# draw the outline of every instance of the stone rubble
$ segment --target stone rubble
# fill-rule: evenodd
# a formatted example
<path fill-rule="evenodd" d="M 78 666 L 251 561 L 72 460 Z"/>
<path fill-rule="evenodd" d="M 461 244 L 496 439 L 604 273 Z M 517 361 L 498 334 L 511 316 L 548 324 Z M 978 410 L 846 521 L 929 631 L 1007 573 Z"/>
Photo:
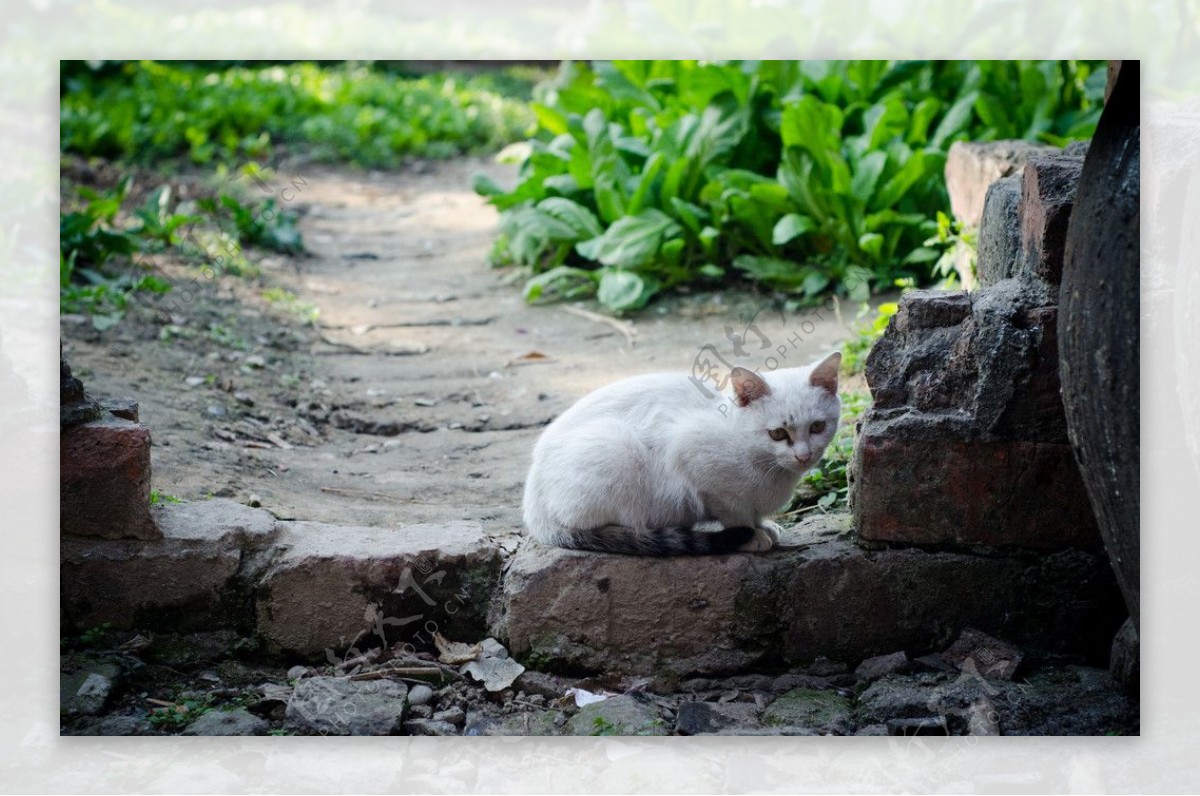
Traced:
<path fill-rule="evenodd" d="M 213 650 L 220 637 L 203 634 L 156 638 L 132 655 L 115 651 L 130 631 L 109 631 L 102 640 L 74 642 L 113 651 L 73 651 L 64 658 L 63 690 L 77 691 L 81 676 L 102 675 L 117 685 L 93 712 L 63 710 L 64 734 L 311 735 L 695 735 L 1070 734 L 1137 733 L 1137 704 L 1104 670 L 1073 666 L 1041 666 L 1010 680 L 987 677 L 975 671 L 883 675 L 874 681 L 847 672 L 847 664 L 829 660 L 812 662 L 816 671 L 842 671 L 823 678 L 801 671 L 716 676 L 669 683 L 633 676 L 566 677 L 526 669 L 511 687 L 495 693 L 457 674 L 452 665 L 439 669 L 432 655 L 391 657 L 382 649 L 375 662 L 338 676 L 334 664 L 312 666 L 271 663 L 239 637 L 227 638 L 224 648 L 181 663 L 172 650 L 154 650 L 161 643 L 177 649 Z M 572 688 L 607 696 L 580 708 L 567 692 Z M 429 680 L 412 679 L 423 668 L 440 672 Z M 854 671 L 874 673 L 871 661 L 858 661 Z M 899 663 L 900 655 L 879 656 Z"/>

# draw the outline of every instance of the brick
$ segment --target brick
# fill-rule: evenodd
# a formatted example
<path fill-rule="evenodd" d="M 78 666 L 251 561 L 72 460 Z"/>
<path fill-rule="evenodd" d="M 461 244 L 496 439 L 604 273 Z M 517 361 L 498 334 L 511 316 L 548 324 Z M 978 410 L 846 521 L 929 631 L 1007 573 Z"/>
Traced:
<path fill-rule="evenodd" d="M 1026 271 L 1052 285 L 1058 285 L 1061 280 L 1068 224 L 1084 160 L 1082 156 L 1060 153 L 1052 155 L 1033 155 L 1029 159 L 1023 174 L 1022 194 L 1018 211 L 1021 221 L 1021 244 Z"/>
<path fill-rule="evenodd" d="M 269 513 L 226 500 L 215 500 L 155 506 L 154 517 L 164 536 L 157 540 L 113 540 L 79 537 L 62 538 L 60 565 L 60 606 L 64 625 L 85 628 L 107 623 L 119 628 L 183 632 L 234 627 L 247 622 L 242 607 L 248 603 L 248 590 L 239 575 L 248 576 L 252 560 L 269 545 L 275 534 L 275 522 Z"/>
<path fill-rule="evenodd" d="M 389 646 L 406 642 L 423 649 L 431 647 L 433 631 L 455 640 L 477 640 L 485 634 L 488 603 L 500 577 L 501 551 L 477 523 L 459 522 L 405 526 L 397 528 L 344 527 L 311 522 L 279 523 L 278 547 L 272 561 L 254 587 L 258 631 L 271 648 L 308 655 L 336 653 L 375 637 Z"/>
<path fill-rule="evenodd" d="M 1121 603 L 1114 577 L 1102 553 L 1074 550 L 1051 553 L 1033 560 L 1020 556 L 983 556 L 947 551 L 932 552 L 914 548 L 866 550 L 844 538 L 847 515 L 812 518 L 782 534 L 779 547 L 769 553 L 670 559 L 584 553 L 549 548 L 526 539 L 515 554 L 505 580 L 501 615 L 496 627 L 515 657 L 537 668 L 700 677 L 748 669 L 766 657 L 796 666 L 824 655 L 841 660 L 860 660 L 904 649 L 917 654 L 940 648 L 965 627 L 976 627 L 1033 647 L 1106 653 L 1111 638 L 1102 619 Z"/>
<path fill-rule="evenodd" d="M 925 545 L 998 546 L 1043 550 L 1073 547 L 1097 550 L 1101 541 L 1088 498 L 1070 445 L 1002 439 L 980 439 L 949 418 L 914 413 L 886 419 L 868 411 L 856 443 L 852 502 L 858 535 L 868 541 Z"/>
<path fill-rule="evenodd" d="M 150 430 L 144 426 L 109 414 L 95 421 L 64 428 L 60 438 L 60 521 L 62 534 L 117 539 L 130 538 L 148 540 L 162 538 L 150 512 Z"/>
<path fill-rule="evenodd" d="M 1019 172 L 1032 154 L 1056 151 L 1051 147 L 1020 140 L 1005 140 L 989 142 L 955 142 L 949 150 L 945 167 L 945 179 L 950 198 L 952 211 L 957 219 L 971 226 L 979 226 L 983 213 L 986 193 L 991 185 L 997 180 Z"/>

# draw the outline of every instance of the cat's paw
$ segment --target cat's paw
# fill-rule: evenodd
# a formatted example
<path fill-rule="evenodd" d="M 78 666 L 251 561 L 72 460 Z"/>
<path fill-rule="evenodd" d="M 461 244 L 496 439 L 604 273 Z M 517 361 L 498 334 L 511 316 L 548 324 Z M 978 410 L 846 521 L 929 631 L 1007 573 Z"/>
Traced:
<path fill-rule="evenodd" d="M 780 525 L 773 521 L 765 520 L 759 524 L 759 528 L 766 532 L 770 536 L 773 543 L 777 544 L 778 542 L 779 534 L 782 533 L 783 529 Z"/>
<path fill-rule="evenodd" d="M 762 528 L 754 528 L 754 536 L 740 547 L 738 551 L 745 552 L 764 552 L 768 551 L 774 547 L 776 540 L 772 533 Z"/>

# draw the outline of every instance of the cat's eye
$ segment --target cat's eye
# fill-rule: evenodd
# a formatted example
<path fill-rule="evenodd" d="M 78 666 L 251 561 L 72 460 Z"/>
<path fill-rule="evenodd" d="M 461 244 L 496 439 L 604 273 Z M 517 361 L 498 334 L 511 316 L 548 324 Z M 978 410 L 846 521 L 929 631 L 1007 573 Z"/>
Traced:
<path fill-rule="evenodd" d="M 783 441 L 789 439 L 790 435 L 786 429 L 782 427 L 768 430 L 768 433 L 772 440 L 777 441 Z"/>
<path fill-rule="evenodd" d="M 821 434 L 826 428 L 826 421 L 818 420 L 810 424 L 809 433 L 812 435 Z"/>

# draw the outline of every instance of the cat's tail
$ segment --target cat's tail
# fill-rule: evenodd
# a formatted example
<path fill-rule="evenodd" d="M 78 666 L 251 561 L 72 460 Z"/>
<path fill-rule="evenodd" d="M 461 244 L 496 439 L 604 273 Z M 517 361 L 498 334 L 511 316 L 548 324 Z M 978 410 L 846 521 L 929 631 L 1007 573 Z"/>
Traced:
<path fill-rule="evenodd" d="M 664 528 L 641 531 L 623 526 L 611 525 L 585 530 L 575 530 L 556 536 L 555 543 L 559 546 L 569 549 L 621 554 L 648 556 L 714 555 L 737 552 L 757 535 L 752 527 L 733 527 L 714 532 L 696 531 L 685 528 Z"/>

